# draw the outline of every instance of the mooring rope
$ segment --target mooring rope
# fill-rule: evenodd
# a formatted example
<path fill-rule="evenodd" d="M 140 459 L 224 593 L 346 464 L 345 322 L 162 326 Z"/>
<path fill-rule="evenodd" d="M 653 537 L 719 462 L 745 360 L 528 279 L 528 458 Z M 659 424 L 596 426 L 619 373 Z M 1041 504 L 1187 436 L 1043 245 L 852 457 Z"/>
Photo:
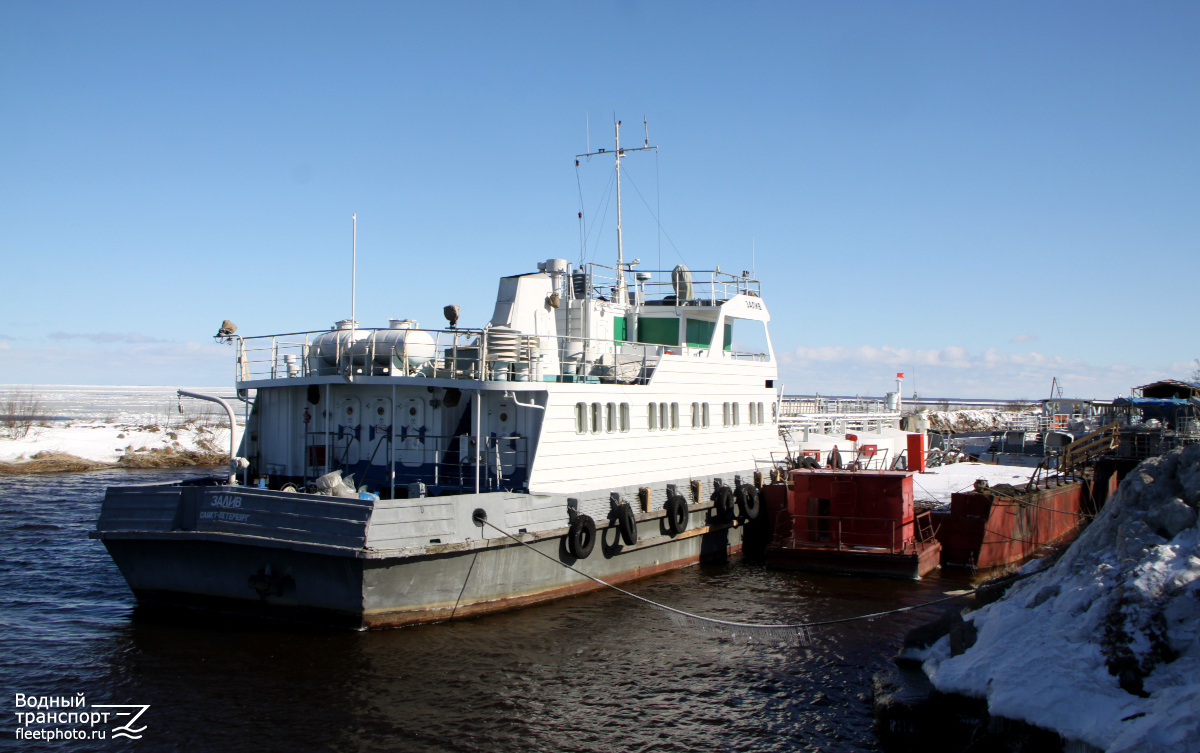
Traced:
<path fill-rule="evenodd" d="M 764 624 L 733 622 L 694 614 L 659 603 L 621 588 L 582 571 L 548 554 L 482 518 L 476 518 L 476 521 L 491 528 L 543 557 L 600 585 L 667 612 L 673 623 L 681 627 L 687 627 L 715 635 L 743 636 L 752 641 L 771 644 L 790 643 L 797 645 L 808 645 L 811 641 L 811 629 L 821 627 L 877 618 L 916 610 L 935 605 L 997 587 L 1002 584 L 984 584 L 937 599 L 894 609 L 873 613 L 829 620 L 790 624 Z M 1014 582 L 1030 576 L 1024 574 L 1008 582 Z"/>

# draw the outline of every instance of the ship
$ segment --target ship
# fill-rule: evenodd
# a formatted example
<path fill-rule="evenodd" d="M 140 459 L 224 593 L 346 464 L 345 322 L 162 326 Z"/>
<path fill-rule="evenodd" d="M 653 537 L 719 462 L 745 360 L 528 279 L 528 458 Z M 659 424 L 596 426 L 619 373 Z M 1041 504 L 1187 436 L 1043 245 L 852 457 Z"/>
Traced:
<path fill-rule="evenodd" d="M 756 276 L 711 270 L 644 270 L 623 258 L 619 201 L 622 158 L 653 147 L 622 148 L 618 121 L 613 152 L 601 149 L 578 157 L 613 158 L 618 196 L 616 265 L 546 259 L 500 279 L 491 319 L 476 327 L 458 326 L 459 307 L 446 306 L 446 326 L 425 329 L 409 318 L 370 328 L 349 317 L 324 330 L 244 337 L 228 321 L 219 334 L 236 352 L 236 389 L 250 406 L 231 474 L 223 480 L 108 488 L 93 537 L 102 541 L 140 604 L 192 607 L 373 628 L 442 621 L 529 605 L 736 554 L 747 522 L 760 516 L 763 478 L 784 451 L 780 435 L 781 391 L 769 330 L 770 314 Z"/>

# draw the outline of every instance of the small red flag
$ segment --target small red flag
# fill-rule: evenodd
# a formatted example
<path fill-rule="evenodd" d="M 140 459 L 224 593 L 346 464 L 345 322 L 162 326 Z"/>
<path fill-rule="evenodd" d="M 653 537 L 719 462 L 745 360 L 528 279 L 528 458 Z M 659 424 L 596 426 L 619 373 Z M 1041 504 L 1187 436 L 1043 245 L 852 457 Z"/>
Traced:
<path fill-rule="evenodd" d="M 897 373 L 896 377 L 899 379 L 901 379 L 904 377 L 904 373 L 900 372 L 902 373 Z"/>

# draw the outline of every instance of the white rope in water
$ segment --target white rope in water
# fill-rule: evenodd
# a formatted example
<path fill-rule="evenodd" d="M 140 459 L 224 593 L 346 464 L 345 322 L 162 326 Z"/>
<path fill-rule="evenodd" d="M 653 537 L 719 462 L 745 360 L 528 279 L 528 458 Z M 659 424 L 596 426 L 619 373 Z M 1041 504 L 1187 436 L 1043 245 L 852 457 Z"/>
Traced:
<path fill-rule="evenodd" d="M 906 612 L 949 601 L 976 592 L 980 588 L 975 588 L 923 603 L 881 612 L 825 621 L 793 624 L 760 624 L 733 622 L 693 614 L 648 599 L 597 578 L 559 560 L 482 518 L 475 520 L 491 528 L 544 557 L 594 582 L 668 613 L 669 620 L 678 627 L 691 629 L 715 637 L 738 638 L 751 642 L 773 645 L 793 645 L 806 646 L 812 643 L 812 628 L 862 620 L 869 620 L 888 615 Z"/>

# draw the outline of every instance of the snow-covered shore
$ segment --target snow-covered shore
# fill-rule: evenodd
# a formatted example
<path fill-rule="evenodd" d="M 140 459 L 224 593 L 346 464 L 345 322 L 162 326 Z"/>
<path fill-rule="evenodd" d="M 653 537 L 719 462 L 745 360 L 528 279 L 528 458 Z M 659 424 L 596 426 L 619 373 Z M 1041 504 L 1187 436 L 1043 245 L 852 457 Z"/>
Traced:
<path fill-rule="evenodd" d="M 175 387 L 41 385 L 37 386 L 4 385 L 0 387 L 0 407 L 5 417 L 20 417 L 25 420 L 0 420 L 0 473 L 49 472 L 63 470 L 83 470 L 115 464 L 131 467 L 161 467 L 199 465 L 221 465 L 228 461 L 230 431 L 227 416 L 220 406 L 207 402 L 177 398 Z M 216 388 L 189 388 L 203 394 L 222 394 Z M 241 425 L 235 428 L 235 443 L 240 441 Z M 234 414 L 239 423 L 244 416 Z"/>
<path fill-rule="evenodd" d="M 930 410 L 922 411 L 920 415 L 928 420 L 931 429 L 940 432 L 973 432 L 1002 430 L 1020 426 L 1035 426 L 1042 413 L 1040 408 L 1032 408 L 1022 411 L 1001 411 L 993 409 L 969 409 L 950 411 L 936 411 Z"/>
<path fill-rule="evenodd" d="M 923 669 L 938 691 L 986 700 L 989 714 L 1056 731 L 1065 739 L 1110 752 L 1200 750 L 1200 531 L 1196 526 L 1200 501 L 1200 444 L 1143 463 L 1125 479 L 1102 513 L 1060 559 L 1043 571 L 1014 585 L 1002 599 L 964 616 L 978 635 L 973 645 L 953 657 L 949 635 L 931 646 Z M 1022 571 L 1035 572 L 1040 561 L 1034 561 Z"/>
<path fill-rule="evenodd" d="M 211 456 L 216 463 L 226 462 L 229 450 L 229 426 L 207 421 L 180 422 L 176 425 L 165 425 L 93 421 L 73 421 L 73 422 L 32 427 L 24 437 L 0 436 L 0 463 L 19 464 L 40 458 L 68 456 L 99 464 L 130 463 L 140 452 L 143 458 L 152 453 L 197 457 Z M 239 442 L 242 428 L 236 427 L 235 445 Z"/>

